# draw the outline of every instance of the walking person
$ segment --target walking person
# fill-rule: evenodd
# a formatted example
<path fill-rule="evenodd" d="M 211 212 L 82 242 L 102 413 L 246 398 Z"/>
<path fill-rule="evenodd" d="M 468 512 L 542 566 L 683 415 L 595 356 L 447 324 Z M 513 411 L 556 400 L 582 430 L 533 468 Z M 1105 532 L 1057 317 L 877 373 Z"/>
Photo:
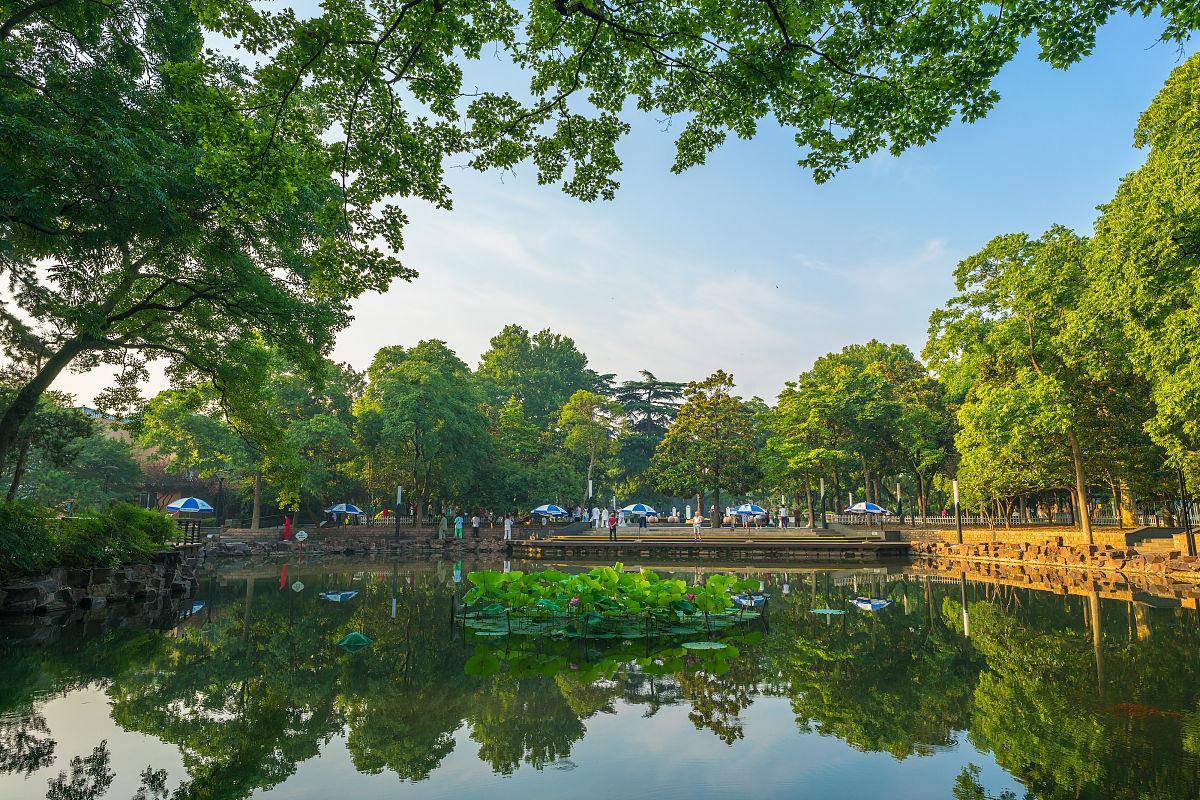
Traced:
<path fill-rule="evenodd" d="M 444 540 L 447 538 L 448 530 L 448 515 L 444 512 L 440 515 L 440 519 L 438 529 L 438 540 Z"/>
<path fill-rule="evenodd" d="M 618 517 L 615 510 L 609 512 L 608 522 L 609 530 L 609 541 L 617 542 L 617 535 Z"/>
<path fill-rule="evenodd" d="M 477 512 L 471 518 L 472 535 L 474 539 L 478 540 L 480 536 L 481 521 Z"/>
<path fill-rule="evenodd" d="M 462 513 L 459 511 L 454 520 L 454 538 L 458 540 L 463 539 L 463 520 Z"/>
<path fill-rule="evenodd" d="M 601 527 L 601 510 L 597 507 L 593 505 L 591 512 L 591 519 L 593 527 L 598 531 Z"/>
<path fill-rule="evenodd" d="M 512 541 L 513 522 L 512 515 L 506 514 L 504 518 L 503 527 L 504 525 L 504 541 Z"/>
<path fill-rule="evenodd" d="M 698 541 L 701 540 L 701 531 L 703 519 L 698 508 L 695 516 L 691 519 L 694 539 Z"/>

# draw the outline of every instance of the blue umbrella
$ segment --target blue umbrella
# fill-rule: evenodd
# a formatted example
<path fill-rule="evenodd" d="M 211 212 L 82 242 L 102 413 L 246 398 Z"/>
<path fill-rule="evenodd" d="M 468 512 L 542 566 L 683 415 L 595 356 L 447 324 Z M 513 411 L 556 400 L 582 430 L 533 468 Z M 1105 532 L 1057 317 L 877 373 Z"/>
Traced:
<path fill-rule="evenodd" d="M 621 509 L 621 511 L 638 515 L 657 515 L 657 511 L 648 505 L 643 503 L 635 503 Z"/>
<path fill-rule="evenodd" d="M 555 504 L 544 504 L 532 510 L 532 514 L 537 515 L 556 517 L 566 516 L 567 512 L 559 506 Z"/>
<path fill-rule="evenodd" d="M 762 515 L 767 513 L 764 509 L 752 503 L 746 503 L 735 508 L 733 513 L 744 516 L 755 515 Z"/>
<path fill-rule="evenodd" d="M 859 502 L 845 509 L 843 513 L 854 514 L 886 514 L 887 510 L 876 504 L 868 502 Z"/>
<path fill-rule="evenodd" d="M 359 515 L 365 513 L 359 508 L 353 504 L 341 503 L 326 509 L 326 513 L 339 513 Z"/>
<path fill-rule="evenodd" d="M 200 498 L 192 497 L 186 497 L 173 501 L 165 507 L 170 510 L 196 512 L 211 511 L 215 510 L 210 504 Z"/>

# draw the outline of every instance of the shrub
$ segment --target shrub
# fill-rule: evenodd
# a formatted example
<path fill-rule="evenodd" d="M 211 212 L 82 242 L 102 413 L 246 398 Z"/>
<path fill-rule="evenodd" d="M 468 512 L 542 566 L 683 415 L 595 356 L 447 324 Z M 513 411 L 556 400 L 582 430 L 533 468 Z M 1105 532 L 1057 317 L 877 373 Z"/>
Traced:
<path fill-rule="evenodd" d="M 43 571 L 54 565 L 57 547 L 58 522 L 47 508 L 25 501 L 0 502 L 0 575 L 31 573 Z"/>
<path fill-rule="evenodd" d="M 114 567 L 148 558 L 154 551 L 162 548 L 174 529 L 174 522 L 163 513 L 120 503 L 104 511 L 63 521 L 58 550 L 58 564 L 63 566 L 84 567 Z"/>
<path fill-rule="evenodd" d="M 99 567 L 114 567 L 145 560 L 168 541 L 175 528 L 174 522 L 163 513 L 126 504 L 117 504 L 106 510 L 72 518 L 56 519 L 50 510 L 28 502 L 0 503 L 0 576 L 42 572 L 57 566 L 78 568 Z"/>

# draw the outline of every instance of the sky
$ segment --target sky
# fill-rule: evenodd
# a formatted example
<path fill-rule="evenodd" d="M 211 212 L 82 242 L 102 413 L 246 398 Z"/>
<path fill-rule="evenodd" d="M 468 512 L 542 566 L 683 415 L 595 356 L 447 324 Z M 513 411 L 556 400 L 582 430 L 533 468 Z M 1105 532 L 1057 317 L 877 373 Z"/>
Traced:
<path fill-rule="evenodd" d="M 936 142 L 897 157 L 877 155 L 819 186 L 802 167 L 790 133 L 767 121 L 752 141 L 731 140 L 702 166 L 673 176 L 674 131 L 658 118 L 633 115 L 634 132 L 618 146 L 624 166 L 616 199 L 586 204 L 535 182 L 532 174 L 450 170 L 453 211 L 410 204 L 404 260 L 420 277 L 352 301 L 355 320 L 339 337 L 332 357 L 364 369 L 380 346 L 444 339 L 471 367 L 504 325 L 515 322 L 533 331 L 546 328 L 572 337 L 595 370 L 625 379 L 646 368 L 664 380 L 693 380 L 723 368 L 733 374 L 742 394 L 770 399 L 822 354 L 873 338 L 906 344 L 919 354 L 926 337 L 929 313 L 952 296 L 954 266 L 998 234 L 1023 231 L 1036 235 L 1055 223 L 1090 232 L 1098 205 L 1111 197 L 1120 178 L 1140 164 L 1146 154 L 1132 147 L 1133 126 L 1173 68 L 1194 50 L 1157 42 L 1161 21 L 1117 17 L 1101 30 L 1094 55 L 1064 72 L 1036 60 L 1036 46 L 1028 43 L 994 82 L 1003 99 L 983 121 L 946 129 Z M 105 374 L 69 375 L 56 384 L 86 403 L 105 382 Z"/>

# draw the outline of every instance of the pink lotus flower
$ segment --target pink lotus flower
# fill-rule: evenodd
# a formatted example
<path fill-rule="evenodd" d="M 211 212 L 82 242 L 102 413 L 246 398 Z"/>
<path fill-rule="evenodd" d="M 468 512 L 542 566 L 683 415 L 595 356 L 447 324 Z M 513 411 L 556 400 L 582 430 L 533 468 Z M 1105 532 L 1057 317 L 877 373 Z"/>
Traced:
<path fill-rule="evenodd" d="M 686 595 L 686 599 L 690 602 L 695 600 L 696 596 L 694 593 L 690 593 Z"/>
<path fill-rule="evenodd" d="M 572 597 L 568 604 L 571 606 L 578 606 L 580 603 L 580 597 Z"/>

